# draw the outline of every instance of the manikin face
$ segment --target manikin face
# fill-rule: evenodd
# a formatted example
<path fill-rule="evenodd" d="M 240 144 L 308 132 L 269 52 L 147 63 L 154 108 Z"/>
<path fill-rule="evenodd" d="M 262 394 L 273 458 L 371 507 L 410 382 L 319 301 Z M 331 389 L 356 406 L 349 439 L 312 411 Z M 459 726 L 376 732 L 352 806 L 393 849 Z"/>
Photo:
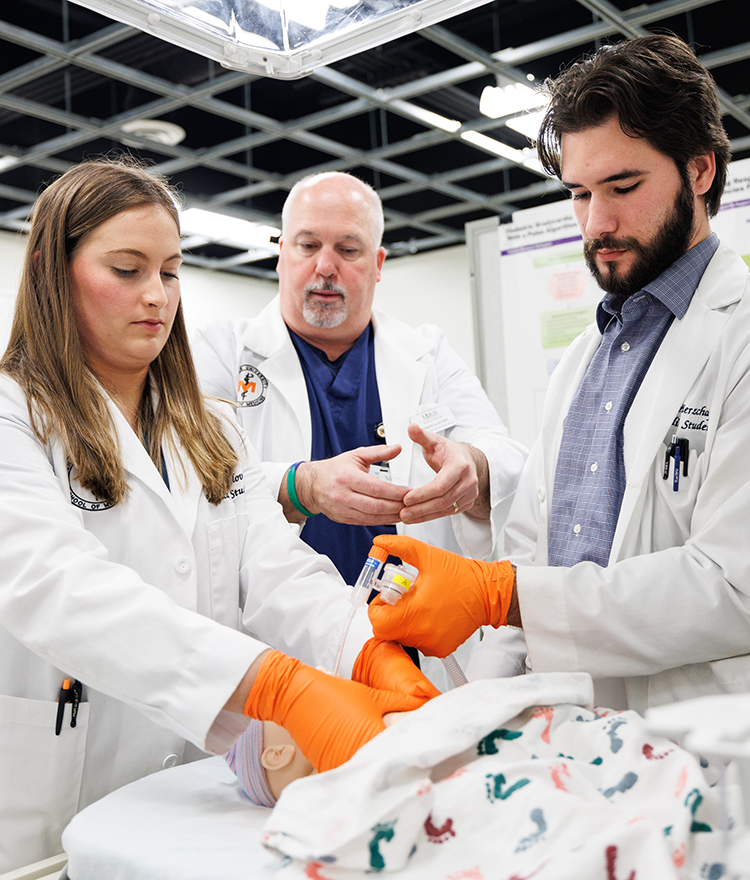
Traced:
<path fill-rule="evenodd" d="M 178 271 L 182 260 L 177 226 L 167 211 L 160 206 L 146 205 L 121 212 L 94 229 L 75 250 L 70 261 L 70 277 L 77 325 L 86 363 L 100 379 L 116 384 L 123 377 L 145 377 L 149 365 L 160 353 L 170 333 L 180 298 Z"/>
<path fill-rule="evenodd" d="M 684 183 L 674 161 L 654 148 L 645 139 L 628 137 L 614 117 L 601 125 L 562 136 L 562 180 L 572 195 L 574 211 L 583 235 L 585 257 L 591 271 L 601 288 L 624 299 L 654 279 L 691 247 L 710 234 L 704 203 L 697 196 L 707 190 L 713 177 L 712 172 L 706 187 L 703 158 L 688 163 L 689 184 Z"/>
<path fill-rule="evenodd" d="M 379 279 L 385 252 L 375 239 L 371 203 L 363 186 L 351 178 L 325 178 L 297 192 L 288 212 L 278 265 L 281 312 L 286 324 L 305 340 L 324 351 L 333 359 L 351 347 L 370 321 L 375 286 Z"/>

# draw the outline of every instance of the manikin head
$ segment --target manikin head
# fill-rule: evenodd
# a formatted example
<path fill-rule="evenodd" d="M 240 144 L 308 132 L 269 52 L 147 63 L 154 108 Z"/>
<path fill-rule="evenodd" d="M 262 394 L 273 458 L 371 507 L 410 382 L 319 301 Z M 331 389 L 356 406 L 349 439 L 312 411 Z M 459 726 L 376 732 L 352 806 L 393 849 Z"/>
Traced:
<path fill-rule="evenodd" d="M 225 757 L 230 768 L 236 775 L 243 791 L 252 802 L 259 806 L 273 807 L 284 789 L 295 780 L 312 775 L 317 772 L 287 731 L 273 722 L 252 719 L 246 731 Z M 383 716 L 384 725 L 388 727 L 408 713 L 391 712 Z"/>
<path fill-rule="evenodd" d="M 709 218 L 718 211 L 731 150 L 723 127 L 713 79 L 686 44 L 674 36 L 651 35 L 603 48 L 545 84 L 550 97 L 538 140 L 539 158 L 545 170 L 561 179 L 572 195 L 575 214 L 581 228 L 587 262 L 600 287 L 624 300 L 656 277 L 686 251 L 710 234 Z"/>
<path fill-rule="evenodd" d="M 384 225 L 382 205 L 376 193 L 371 187 L 351 175 L 340 172 L 327 172 L 302 179 L 291 190 L 282 211 L 282 233 L 278 266 L 281 313 L 287 325 L 304 340 L 324 351 L 332 361 L 352 347 L 370 321 L 375 285 L 380 280 L 385 251 L 380 244 Z"/>
<path fill-rule="evenodd" d="M 273 722 L 252 720 L 247 730 L 225 758 L 237 776 L 241 788 L 253 803 L 260 806 L 273 807 L 286 786 L 295 780 L 312 774 L 316 771 L 286 730 Z"/>

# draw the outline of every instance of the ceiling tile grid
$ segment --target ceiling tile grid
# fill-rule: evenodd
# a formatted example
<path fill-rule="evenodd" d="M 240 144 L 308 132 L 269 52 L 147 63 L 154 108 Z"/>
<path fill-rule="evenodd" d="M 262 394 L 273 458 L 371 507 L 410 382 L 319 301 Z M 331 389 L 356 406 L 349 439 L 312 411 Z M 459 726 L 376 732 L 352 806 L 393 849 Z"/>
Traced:
<path fill-rule="evenodd" d="M 300 80 L 277 80 L 233 70 L 64 0 L 19 0 L 0 9 L 0 229 L 23 229 L 37 192 L 50 180 L 81 159 L 126 152 L 143 157 L 178 187 L 186 207 L 203 208 L 278 228 L 283 202 L 292 184 L 307 172 L 349 170 L 374 185 L 383 200 L 386 218 L 384 242 L 391 257 L 463 243 L 465 222 L 495 215 L 507 222 L 515 211 L 565 197 L 558 184 L 522 162 L 529 140 L 507 125 L 512 116 L 491 119 L 479 112 L 481 90 L 498 82 L 538 83 L 604 42 L 667 29 L 689 41 L 716 79 L 734 158 L 750 156 L 750 44 L 747 26 L 747 0 L 672 0 L 631 6 L 624 0 L 495 0 L 433 26 L 321 68 Z M 273 279 L 275 259 L 251 249 L 188 240 L 187 263 Z M 142 124 L 133 134 L 123 127 L 138 120 L 162 120 L 185 131 L 179 143 L 157 143 Z"/>

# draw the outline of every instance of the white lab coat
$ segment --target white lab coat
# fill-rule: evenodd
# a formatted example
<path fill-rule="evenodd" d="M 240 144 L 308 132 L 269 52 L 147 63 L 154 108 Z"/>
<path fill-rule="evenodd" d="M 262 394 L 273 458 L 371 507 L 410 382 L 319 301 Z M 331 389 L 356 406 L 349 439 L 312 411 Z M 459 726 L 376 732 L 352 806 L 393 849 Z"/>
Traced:
<path fill-rule="evenodd" d="M 241 455 L 232 490 L 219 505 L 210 505 L 189 463 L 186 484 L 169 448 L 164 448 L 171 492 L 119 411 L 112 405 L 130 492 L 123 503 L 107 509 L 70 477 L 65 453 L 58 444 L 42 445 L 31 431 L 25 398 L 15 382 L 0 376 L 0 780 L 0 873 L 61 851 L 60 832 L 77 810 L 125 783 L 186 758 L 186 742 L 216 753 L 227 749 L 241 732 L 247 720 L 221 709 L 255 658 L 269 644 L 310 663 L 331 666 L 351 594 L 329 561 L 314 553 L 295 536 L 267 485 L 260 463 L 249 448 L 246 452 L 235 425 L 227 421 L 227 433 L 235 437 Z M 71 729 L 68 705 L 61 736 L 55 736 L 56 701 L 63 678 L 78 678 L 86 686 L 76 729 Z M 368 632 L 365 614 L 349 644 L 361 645 Z M 245 628 L 263 642 L 240 632 L 240 607 Z"/>
<path fill-rule="evenodd" d="M 490 468 L 491 524 L 479 523 L 462 514 L 416 525 L 398 525 L 398 531 L 440 547 L 477 558 L 489 558 L 507 513 L 527 452 L 522 445 L 509 439 L 506 430 L 476 377 L 450 347 L 438 327 L 427 325 L 414 329 L 377 310 L 373 312 L 376 371 L 386 442 L 403 446 L 401 454 L 390 462 L 391 479 L 396 484 L 420 487 L 436 476 L 425 462 L 421 449 L 408 438 L 407 429 L 411 417 L 436 405 L 447 404 L 456 420 L 456 426 L 440 432 L 454 441 L 469 443 L 484 452 Z M 236 401 L 240 366 L 249 364 L 257 368 L 268 383 L 262 403 L 237 408 L 237 416 L 263 462 L 272 490 L 277 493 L 285 472 L 294 461 L 311 459 L 312 429 L 306 385 L 297 354 L 281 315 L 278 296 L 255 319 L 216 322 L 198 331 L 192 344 L 197 368 L 204 392 Z"/>
<path fill-rule="evenodd" d="M 596 680 L 598 705 L 622 703 L 635 710 L 705 694 L 750 690 L 750 350 L 750 276 L 742 259 L 722 244 L 708 266 L 684 318 L 672 324 L 634 400 L 624 426 L 624 453 L 627 481 L 608 568 L 585 562 L 570 568 L 547 567 L 547 538 L 556 462 L 565 418 L 573 395 L 602 337 L 593 324 L 567 350 L 549 383 L 540 435 L 524 472 L 506 527 L 506 554 L 518 565 L 517 584 L 530 665 L 533 671 L 588 671 Z M 667 445 L 675 433 L 690 440 L 688 476 L 681 476 L 677 493 L 663 476 Z"/>

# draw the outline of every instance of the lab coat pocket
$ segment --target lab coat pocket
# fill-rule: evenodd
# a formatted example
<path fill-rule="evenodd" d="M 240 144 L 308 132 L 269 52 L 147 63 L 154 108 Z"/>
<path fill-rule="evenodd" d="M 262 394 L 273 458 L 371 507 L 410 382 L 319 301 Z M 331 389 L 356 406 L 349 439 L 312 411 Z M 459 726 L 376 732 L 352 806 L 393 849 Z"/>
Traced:
<path fill-rule="evenodd" d="M 691 448 L 686 466 L 681 460 L 678 467 L 674 457 L 667 454 L 668 444 L 662 444 L 662 451 L 655 464 L 654 480 L 657 488 L 657 505 L 652 518 L 654 529 L 658 530 L 658 534 L 653 535 L 654 546 L 684 545 L 690 535 L 692 517 L 696 501 L 696 496 L 703 479 L 703 465 L 704 455 Z"/>
<path fill-rule="evenodd" d="M 239 575 L 244 534 L 248 526 L 248 518 L 246 514 L 237 514 L 227 518 L 207 523 L 207 532 L 209 555 L 209 573 L 212 607 L 210 616 L 218 622 L 236 629 L 238 624 L 238 616 L 240 605 Z"/>
<path fill-rule="evenodd" d="M 79 704 L 76 728 L 70 728 L 71 705 L 66 705 L 61 735 L 55 736 L 56 702 L 36 700 L 0 695 L 0 829 L 0 873 L 19 867 L 62 852 L 61 833 L 77 811 L 82 779 L 89 715 L 88 703 Z"/>

